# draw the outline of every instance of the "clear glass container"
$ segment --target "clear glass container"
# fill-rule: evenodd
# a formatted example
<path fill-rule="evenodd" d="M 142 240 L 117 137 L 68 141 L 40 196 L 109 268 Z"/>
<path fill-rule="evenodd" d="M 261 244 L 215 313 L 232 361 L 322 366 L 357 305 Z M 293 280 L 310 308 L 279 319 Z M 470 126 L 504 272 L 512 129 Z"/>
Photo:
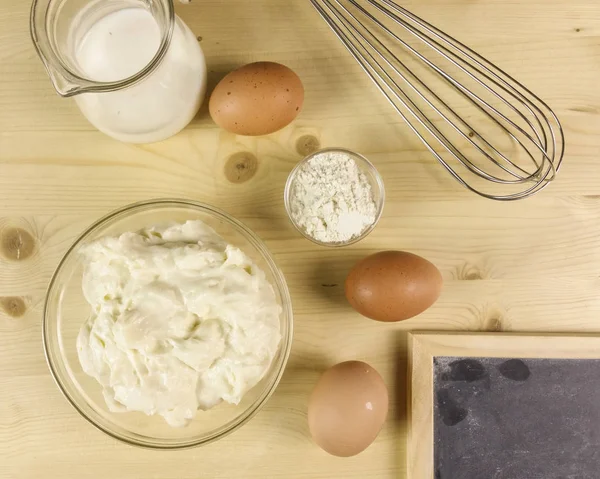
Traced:
<path fill-rule="evenodd" d="M 185 127 L 197 113 L 206 92 L 206 62 L 196 37 L 180 18 L 175 15 L 172 0 L 33 0 L 30 25 L 32 40 L 57 92 L 64 97 L 74 97 L 82 113 L 97 129 L 118 140 L 135 143 L 148 143 L 162 140 L 175 134 Z"/>
<path fill-rule="evenodd" d="M 176 449 L 202 445 L 222 438 L 248 422 L 265 404 L 275 390 L 282 376 L 291 350 L 293 331 L 293 319 L 291 299 L 284 277 L 264 244 L 252 231 L 232 217 L 208 205 L 186 200 L 154 200 L 127 206 L 99 220 L 82 234 L 64 256 L 50 282 L 44 307 L 43 324 L 43 339 L 46 356 L 52 375 L 64 395 L 80 414 L 98 428 L 113 437 L 130 444 L 157 449 Z M 148 226 L 171 222 L 184 222 L 188 220 L 203 220 L 228 242 L 238 247 L 262 269 L 274 289 L 276 298 L 282 309 L 280 320 L 281 343 L 268 371 L 260 382 L 246 393 L 238 405 L 222 403 L 207 411 L 200 411 L 187 427 L 171 428 L 160 415 L 148 416 L 139 412 L 114 413 L 108 409 L 99 383 L 83 371 L 77 353 L 76 340 L 80 329 L 90 314 L 90 306 L 84 298 L 82 287 L 83 266 L 80 257 L 81 247 L 102 237 L 118 235 L 130 231 L 137 231 Z"/>
<path fill-rule="evenodd" d="M 315 152 L 305 158 L 296 165 L 289 175 L 285 186 L 284 195 L 284 202 L 286 211 L 291 222 L 298 232 L 311 241 L 321 246 L 332 247 L 342 247 L 354 244 L 362 240 L 366 237 L 374 230 L 382 215 L 385 203 L 385 189 L 383 179 L 373 164 L 363 156 L 355 152 L 346 149 L 338 148 L 327 148 Z M 356 162 L 359 170 L 365 176 L 371 187 L 376 208 L 376 214 L 373 223 L 364 229 L 361 234 L 347 241 L 343 242 L 326 243 L 318 240 L 309 235 L 302 226 L 295 221 L 292 213 L 291 198 L 297 176 L 303 166 L 316 156 L 326 153 L 339 153 L 347 156 Z"/>

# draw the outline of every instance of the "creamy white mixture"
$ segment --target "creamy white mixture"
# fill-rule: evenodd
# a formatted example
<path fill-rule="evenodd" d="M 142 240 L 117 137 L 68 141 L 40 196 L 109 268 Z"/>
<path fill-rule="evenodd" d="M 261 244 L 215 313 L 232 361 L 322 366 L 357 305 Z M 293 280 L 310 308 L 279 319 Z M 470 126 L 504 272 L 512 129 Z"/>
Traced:
<path fill-rule="evenodd" d="M 189 221 L 184 224 L 150 228 L 136 233 L 125 233 L 117 237 L 106 237 L 84 247 L 83 293 L 92 308 L 92 314 L 79 333 L 77 348 L 82 369 L 101 384 L 107 404 L 112 411 L 139 411 L 149 415 L 160 414 L 172 427 L 185 426 L 201 410 L 209 409 L 222 401 L 237 404 L 246 392 L 263 379 L 280 344 L 280 308 L 273 289 L 262 271 L 238 248 L 228 244 L 202 221 Z"/>

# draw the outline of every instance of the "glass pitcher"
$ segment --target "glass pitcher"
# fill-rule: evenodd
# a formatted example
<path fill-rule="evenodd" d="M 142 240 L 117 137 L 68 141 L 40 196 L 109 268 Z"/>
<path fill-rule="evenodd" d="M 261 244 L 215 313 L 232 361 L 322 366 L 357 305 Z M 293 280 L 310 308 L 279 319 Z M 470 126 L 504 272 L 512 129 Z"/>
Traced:
<path fill-rule="evenodd" d="M 196 115 L 206 92 L 206 62 L 196 37 L 180 18 L 175 15 L 172 0 L 34 0 L 31 13 L 31 35 L 37 51 L 43 62 L 57 92 L 64 97 L 73 97 L 84 116 L 99 130 L 116 139 L 133 143 L 147 143 L 163 140 L 182 130 Z"/>

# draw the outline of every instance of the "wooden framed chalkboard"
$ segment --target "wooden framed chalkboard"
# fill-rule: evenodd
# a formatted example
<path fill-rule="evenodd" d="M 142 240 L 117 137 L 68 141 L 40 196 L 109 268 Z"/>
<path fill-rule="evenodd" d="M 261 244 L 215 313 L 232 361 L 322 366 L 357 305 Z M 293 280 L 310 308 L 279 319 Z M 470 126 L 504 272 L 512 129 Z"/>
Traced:
<path fill-rule="evenodd" d="M 411 333 L 409 339 L 409 386 L 408 479 L 600 479 L 600 337 L 520 334 L 454 333 Z"/>

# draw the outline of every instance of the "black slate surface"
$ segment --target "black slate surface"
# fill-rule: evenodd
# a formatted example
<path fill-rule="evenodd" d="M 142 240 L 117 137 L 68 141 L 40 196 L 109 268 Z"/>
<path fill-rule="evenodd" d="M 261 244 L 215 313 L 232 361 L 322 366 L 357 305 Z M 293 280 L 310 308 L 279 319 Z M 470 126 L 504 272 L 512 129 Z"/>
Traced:
<path fill-rule="evenodd" d="M 436 357 L 434 361 L 434 443 L 435 479 L 600 479 L 600 360 L 462 358 Z"/>

